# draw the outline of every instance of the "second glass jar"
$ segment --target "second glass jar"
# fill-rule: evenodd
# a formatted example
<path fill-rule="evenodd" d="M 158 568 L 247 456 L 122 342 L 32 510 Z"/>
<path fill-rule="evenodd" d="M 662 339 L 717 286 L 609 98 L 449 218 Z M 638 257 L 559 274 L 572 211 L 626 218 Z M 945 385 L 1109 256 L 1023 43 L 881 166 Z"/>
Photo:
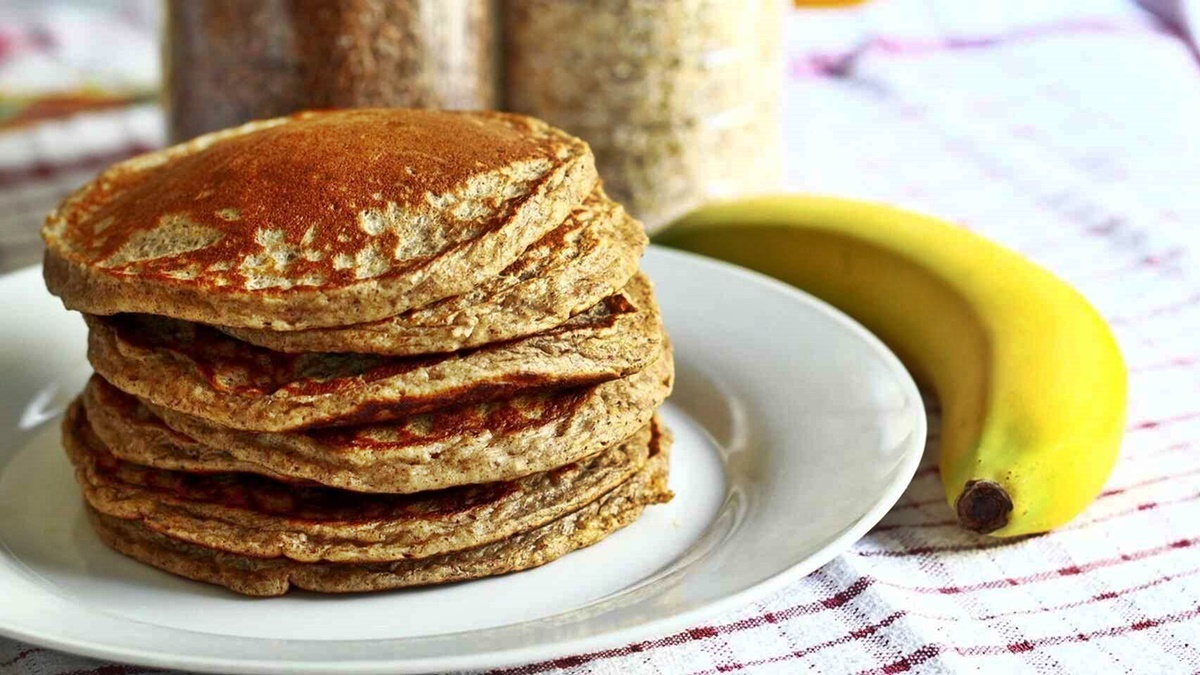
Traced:
<path fill-rule="evenodd" d="M 174 142 L 251 120 L 278 116 L 305 109 L 388 106 L 478 109 L 496 107 L 496 70 L 493 3 L 489 0 L 172 0 L 168 3 L 165 54 L 166 100 L 170 136 Z"/>

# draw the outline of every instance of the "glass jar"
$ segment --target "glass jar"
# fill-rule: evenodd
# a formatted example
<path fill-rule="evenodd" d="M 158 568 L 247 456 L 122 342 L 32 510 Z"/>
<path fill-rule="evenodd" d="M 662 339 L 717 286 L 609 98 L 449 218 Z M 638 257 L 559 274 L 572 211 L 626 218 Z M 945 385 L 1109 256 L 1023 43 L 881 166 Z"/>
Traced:
<path fill-rule="evenodd" d="M 169 0 L 164 64 L 169 133 L 174 142 L 251 120 L 278 116 L 305 109 L 389 106 L 474 109 L 495 107 L 497 71 L 492 0 Z"/>
<path fill-rule="evenodd" d="M 511 110 L 540 117 L 586 139 L 595 152 L 600 173 L 611 196 L 640 218 L 651 231 L 710 199 L 778 189 L 781 177 L 781 28 L 785 4 L 779 0 L 599 0 L 563 2 L 556 0 L 505 0 L 503 12 L 505 35 L 505 104 Z"/>

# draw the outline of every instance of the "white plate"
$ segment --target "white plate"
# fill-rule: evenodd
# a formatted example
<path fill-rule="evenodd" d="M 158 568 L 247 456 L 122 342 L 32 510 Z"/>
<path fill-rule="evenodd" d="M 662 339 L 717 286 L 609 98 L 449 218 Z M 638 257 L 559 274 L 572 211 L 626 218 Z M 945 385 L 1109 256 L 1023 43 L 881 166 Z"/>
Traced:
<path fill-rule="evenodd" d="M 301 592 L 270 600 L 248 599 L 199 583 L 182 580 L 123 558 L 100 544 L 85 521 L 71 471 L 58 445 L 57 415 L 87 378 L 84 326 L 44 291 L 36 268 L 0 278 L 5 307 L 0 336 L 0 634 L 86 655 L 148 665 L 222 672 L 406 672 L 499 666 L 600 649 L 682 628 L 804 576 L 846 549 L 883 516 L 908 484 L 924 446 L 925 417 L 918 391 L 899 361 L 867 331 L 815 299 L 759 275 L 686 254 L 651 249 L 643 265 L 654 280 L 677 355 L 677 388 L 663 414 L 676 435 L 671 477 L 675 501 L 650 508 L 637 523 L 595 546 L 530 572 L 442 587 L 359 596 L 323 596 Z"/>

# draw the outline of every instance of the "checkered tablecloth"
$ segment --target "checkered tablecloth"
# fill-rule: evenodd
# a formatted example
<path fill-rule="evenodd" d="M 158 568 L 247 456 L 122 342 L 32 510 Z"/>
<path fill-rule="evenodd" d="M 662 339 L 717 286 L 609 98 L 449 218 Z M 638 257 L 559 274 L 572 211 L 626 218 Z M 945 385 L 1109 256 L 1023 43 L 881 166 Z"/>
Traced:
<path fill-rule="evenodd" d="M 881 524 L 843 556 L 774 595 L 703 625 L 605 651 L 507 669 L 503 673 L 636 673 L 981 671 L 1007 673 L 1197 672 L 1200 668 L 1200 339 L 1200 279 L 1194 271 L 1200 215 L 1200 66 L 1179 37 L 1122 3 L 1095 0 L 1047 10 L 1020 3 L 945 3 L 893 0 L 854 11 L 792 17 L 786 105 L 789 181 L 799 189 L 885 201 L 962 223 L 1025 253 L 1079 287 L 1112 323 L 1131 369 L 1130 421 L 1120 461 L 1104 493 L 1079 519 L 1057 532 L 1020 541 L 993 541 L 957 530 L 931 460 L 937 437 L 909 490 Z M 150 108 L 56 123 L 22 135 L 0 136 L 0 244 L 33 239 L 39 213 L 67 189 L 111 159 L 161 142 L 161 122 Z M 0 672 L 138 674 L 145 669 L 82 659 L 0 639 Z"/>

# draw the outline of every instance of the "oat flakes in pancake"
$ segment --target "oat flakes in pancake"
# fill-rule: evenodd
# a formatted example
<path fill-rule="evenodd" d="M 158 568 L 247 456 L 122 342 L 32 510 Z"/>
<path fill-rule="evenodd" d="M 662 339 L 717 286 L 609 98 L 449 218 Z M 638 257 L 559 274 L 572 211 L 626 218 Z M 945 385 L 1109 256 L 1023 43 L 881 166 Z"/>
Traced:
<path fill-rule="evenodd" d="M 508 573 L 540 566 L 577 549 L 587 547 L 635 521 L 647 505 L 665 503 L 673 497 L 668 487 L 669 438 L 660 437 L 659 447 L 652 447 L 650 460 L 631 479 L 582 508 L 538 528 L 479 547 L 423 558 L 373 563 L 298 562 L 281 557 L 259 558 L 229 553 L 177 540 L 149 529 L 137 521 L 113 518 L 86 507 L 92 526 L 105 544 L 132 558 L 177 575 L 226 587 L 238 593 L 256 596 L 284 595 L 291 587 L 319 592 L 336 593 L 375 591 L 459 581 Z"/>
<path fill-rule="evenodd" d="M 117 387 L 155 404 L 241 430 L 278 431 L 389 420 L 451 405 L 511 396 L 526 391 L 564 388 L 608 381 L 642 369 L 659 354 L 662 336 L 660 319 L 650 283 L 638 274 L 623 291 L 550 331 L 465 352 L 408 358 L 349 353 L 283 354 L 247 344 L 207 326 L 149 315 L 85 316 L 90 330 L 88 356 L 95 370 Z"/>
<path fill-rule="evenodd" d="M 527 247 L 556 227 L 590 194 L 597 181 L 592 154 L 583 141 L 534 119 L 508 113 L 383 109 L 301 113 L 221 131 L 114 165 L 66 199 L 48 218 L 42 232 L 47 247 L 43 269 L 48 288 L 69 308 L 92 314 L 147 313 L 224 326 L 293 330 L 377 321 L 469 290 L 509 266 Z"/>
<path fill-rule="evenodd" d="M 355 352 L 403 355 L 443 353 L 521 337 L 553 328 L 623 288 L 635 272 L 647 241 L 643 226 L 597 188 L 583 205 L 575 210 L 563 224 L 540 239 L 498 275 L 487 280 L 469 292 L 377 322 L 344 327 L 289 331 L 221 328 L 230 335 L 280 352 Z"/>
<path fill-rule="evenodd" d="M 78 400 L 69 410 L 63 425 L 64 443 L 88 503 L 101 513 L 121 519 L 137 520 L 151 530 L 206 547 L 256 557 L 283 557 L 304 562 L 374 562 L 426 557 L 483 545 L 538 527 L 585 506 L 631 478 L 646 462 L 650 446 L 662 432 L 656 420 L 620 443 L 580 461 L 516 480 L 407 495 L 369 495 L 325 487 L 288 484 L 246 473 L 192 473 L 151 468 L 117 459 L 94 433 Z"/>
<path fill-rule="evenodd" d="M 300 433 L 259 433 L 233 430 L 166 409 L 149 407 L 94 376 L 83 393 L 83 401 L 93 430 L 117 457 L 131 462 L 166 469 L 207 472 L 252 472 L 282 480 L 307 481 L 360 492 L 410 493 L 462 485 L 510 480 L 580 460 L 623 440 L 645 426 L 672 388 L 673 366 L 669 350 L 651 366 L 625 378 L 583 388 L 473 404 L 415 416 L 402 421 L 364 427 L 316 430 Z"/>

